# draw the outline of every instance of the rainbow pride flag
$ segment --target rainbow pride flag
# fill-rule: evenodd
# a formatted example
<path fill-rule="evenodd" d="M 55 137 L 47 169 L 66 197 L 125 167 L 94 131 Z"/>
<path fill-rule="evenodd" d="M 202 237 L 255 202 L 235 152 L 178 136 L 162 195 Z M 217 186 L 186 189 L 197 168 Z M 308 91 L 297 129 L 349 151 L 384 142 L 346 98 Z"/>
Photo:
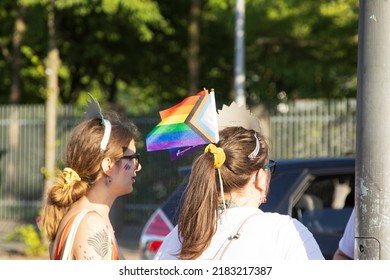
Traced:
<path fill-rule="evenodd" d="M 209 93 L 206 89 L 194 95 L 187 97 L 183 101 L 168 109 L 160 111 L 161 122 L 147 135 L 146 142 L 147 151 L 169 150 L 178 156 L 182 155 L 180 151 L 188 151 L 197 146 L 209 143 L 214 143 L 218 142 L 219 138 L 216 106 L 214 92 Z"/>

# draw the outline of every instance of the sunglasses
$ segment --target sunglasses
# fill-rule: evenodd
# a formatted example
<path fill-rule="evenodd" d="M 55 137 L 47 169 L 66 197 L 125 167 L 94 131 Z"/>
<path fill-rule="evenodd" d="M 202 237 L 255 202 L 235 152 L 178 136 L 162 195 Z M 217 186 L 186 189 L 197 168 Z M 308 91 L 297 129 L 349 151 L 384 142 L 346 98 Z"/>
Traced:
<path fill-rule="evenodd" d="M 139 166 L 140 159 L 140 155 L 139 153 L 135 153 L 131 155 L 125 155 L 119 159 L 126 159 L 130 160 L 135 159 L 135 170 L 138 170 Z"/>
<path fill-rule="evenodd" d="M 272 160 L 271 161 L 270 159 L 268 164 L 261 167 L 263 169 L 269 169 L 272 175 L 275 172 L 276 168 L 276 161 Z"/>

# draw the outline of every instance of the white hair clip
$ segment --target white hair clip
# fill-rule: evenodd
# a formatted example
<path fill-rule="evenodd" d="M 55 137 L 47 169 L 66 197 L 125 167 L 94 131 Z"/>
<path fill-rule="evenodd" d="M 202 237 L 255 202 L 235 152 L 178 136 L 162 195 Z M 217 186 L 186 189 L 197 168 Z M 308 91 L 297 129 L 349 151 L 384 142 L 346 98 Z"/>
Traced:
<path fill-rule="evenodd" d="M 260 150 L 260 145 L 259 140 L 256 135 L 256 132 L 254 135 L 256 144 L 255 148 L 249 156 L 248 154 L 248 158 L 250 159 L 254 159 L 258 154 Z"/>
<path fill-rule="evenodd" d="M 90 101 L 87 101 L 87 106 L 85 114 L 85 118 L 90 119 L 101 119 L 101 123 L 104 127 L 105 128 L 103 137 L 100 145 L 101 151 L 105 151 L 107 147 L 111 132 L 111 124 L 109 120 L 105 119 L 104 118 L 99 104 L 95 98 L 90 94 L 89 95 L 91 99 Z"/>

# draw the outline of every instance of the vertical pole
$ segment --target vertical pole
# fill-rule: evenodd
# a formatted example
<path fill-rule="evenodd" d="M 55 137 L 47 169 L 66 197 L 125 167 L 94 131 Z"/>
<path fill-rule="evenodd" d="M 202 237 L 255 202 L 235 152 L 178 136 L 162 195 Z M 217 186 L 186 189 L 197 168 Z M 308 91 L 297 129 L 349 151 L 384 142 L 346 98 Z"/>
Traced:
<path fill-rule="evenodd" d="M 388 115 L 390 106 L 390 2 L 385 0 L 360 0 L 358 58 L 357 122 L 356 165 L 356 188 L 355 201 L 356 205 L 355 224 L 355 259 L 390 259 L 390 124 Z"/>
<path fill-rule="evenodd" d="M 48 15 L 49 51 L 45 63 L 46 68 L 45 72 L 47 76 L 47 87 L 46 114 L 45 139 L 45 176 L 44 197 L 48 190 L 54 182 L 55 179 L 56 145 L 57 111 L 59 91 L 58 80 L 58 73 L 61 62 L 60 60 L 59 51 L 57 47 L 55 19 L 55 0 L 50 0 Z"/>
<path fill-rule="evenodd" d="M 244 32 L 245 20 L 245 0 L 236 0 L 236 5 L 235 28 L 235 59 L 234 78 L 235 100 L 238 106 L 244 105 L 246 108 L 245 85 L 245 75 L 244 52 L 244 38 L 245 30 Z"/>

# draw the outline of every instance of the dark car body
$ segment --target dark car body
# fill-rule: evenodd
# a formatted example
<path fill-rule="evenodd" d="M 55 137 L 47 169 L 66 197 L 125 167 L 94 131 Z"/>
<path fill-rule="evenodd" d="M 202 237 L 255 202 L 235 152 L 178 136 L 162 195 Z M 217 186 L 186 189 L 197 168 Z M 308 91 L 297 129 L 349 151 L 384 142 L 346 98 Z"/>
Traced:
<path fill-rule="evenodd" d="M 272 177 L 266 204 L 262 204 L 259 208 L 266 212 L 275 212 L 292 216 L 302 222 L 312 233 L 318 243 L 323 254 L 326 259 L 331 259 L 338 246 L 339 242 L 354 205 L 355 158 L 345 157 L 347 158 L 326 158 L 279 160 L 275 172 Z M 187 183 L 187 180 L 158 208 L 145 225 L 140 239 L 141 259 L 152 259 L 167 233 L 176 225 L 179 211 L 181 198 Z M 190 173 L 190 167 L 183 167 L 180 171 L 187 179 Z"/>

